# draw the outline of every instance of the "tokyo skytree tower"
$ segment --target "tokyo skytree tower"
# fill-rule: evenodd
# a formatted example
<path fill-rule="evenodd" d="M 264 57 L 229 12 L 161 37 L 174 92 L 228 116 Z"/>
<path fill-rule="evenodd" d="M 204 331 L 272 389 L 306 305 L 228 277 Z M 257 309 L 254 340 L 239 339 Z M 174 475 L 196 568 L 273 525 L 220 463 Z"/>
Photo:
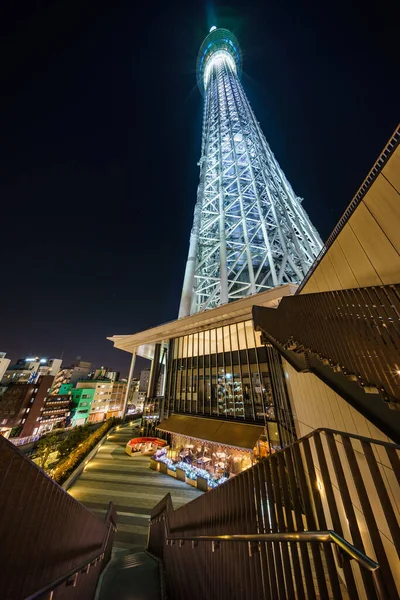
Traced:
<path fill-rule="evenodd" d="M 179 314 L 182 317 L 288 283 L 298 283 L 303 279 L 321 248 L 321 240 L 273 154 L 262 132 L 239 80 L 241 71 L 241 53 L 236 37 L 227 30 L 213 27 L 201 46 L 197 63 L 198 85 L 204 97 L 204 113 L 200 167 L 200 176 Z"/>

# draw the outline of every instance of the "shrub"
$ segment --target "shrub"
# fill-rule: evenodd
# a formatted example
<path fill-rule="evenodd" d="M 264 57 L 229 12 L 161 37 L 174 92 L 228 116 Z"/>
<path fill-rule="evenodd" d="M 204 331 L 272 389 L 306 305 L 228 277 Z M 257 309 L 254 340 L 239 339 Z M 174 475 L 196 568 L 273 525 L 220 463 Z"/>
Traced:
<path fill-rule="evenodd" d="M 61 484 L 65 482 L 75 469 L 85 458 L 96 445 L 105 435 L 109 429 L 116 425 L 120 420 L 113 418 L 108 420 L 98 429 L 81 442 L 79 446 L 69 454 L 69 456 L 60 462 L 54 470 L 52 477 L 57 483 Z"/>

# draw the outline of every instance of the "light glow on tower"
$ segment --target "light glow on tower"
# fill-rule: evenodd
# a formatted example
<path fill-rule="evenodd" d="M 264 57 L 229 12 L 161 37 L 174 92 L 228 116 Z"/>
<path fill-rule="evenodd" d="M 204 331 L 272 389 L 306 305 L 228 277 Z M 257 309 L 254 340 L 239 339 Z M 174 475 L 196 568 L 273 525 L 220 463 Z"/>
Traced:
<path fill-rule="evenodd" d="M 213 26 L 200 48 L 197 64 L 197 81 L 204 98 L 204 111 L 199 183 L 184 280 L 179 318 L 288 283 L 300 283 L 322 247 L 322 241 L 280 167 L 263 134 L 240 82 L 241 66 L 241 53 L 237 39 L 230 31 Z"/>

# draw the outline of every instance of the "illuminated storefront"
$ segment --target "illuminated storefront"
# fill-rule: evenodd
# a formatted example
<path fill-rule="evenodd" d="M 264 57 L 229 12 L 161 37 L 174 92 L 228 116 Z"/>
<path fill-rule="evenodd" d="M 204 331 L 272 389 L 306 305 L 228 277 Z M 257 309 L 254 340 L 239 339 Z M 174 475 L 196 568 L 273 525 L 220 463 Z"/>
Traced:
<path fill-rule="evenodd" d="M 295 434 L 281 358 L 273 346 L 261 344 L 259 333 L 254 330 L 252 319 L 253 298 L 249 297 L 132 335 L 112 338 L 117 348 L 134 352 L 130 372 L 132 376 L 136 354 L 153 360 L 154 382 L 150 381 L 144 409 L 145 435 L 164 436 L 168 442 L 168 450 L 158 452 L 152 463 L 152 468 L 183 478 L 190 484 L 203 474 L 211 487 L 251 466 L 256 461 L 277 451 L 294 440 Z M 287 285 L 257 294 L 257 305 L 275 308 L 283 296 L 293 294 L 296 287 Z M 164 390 L 156 391 L 156 376 L 162 367 L 165 373 Z"/>
<path fill-rule="evenodd" d="M 261 344 L 259 334 L 254 331 L 251 321 L 245 321 L 199 332 L 170 340 L 169 358 L 167 370 L 167 380 L 165 393 L 167 414 L 175 413 L 201 416 L 238 422 L 263 424 L 265 428 L 264 434 L 270 451 L 280 447 L 291 440 L 293 435 L 293 426 L 281 361 L 273 348 Z"/>

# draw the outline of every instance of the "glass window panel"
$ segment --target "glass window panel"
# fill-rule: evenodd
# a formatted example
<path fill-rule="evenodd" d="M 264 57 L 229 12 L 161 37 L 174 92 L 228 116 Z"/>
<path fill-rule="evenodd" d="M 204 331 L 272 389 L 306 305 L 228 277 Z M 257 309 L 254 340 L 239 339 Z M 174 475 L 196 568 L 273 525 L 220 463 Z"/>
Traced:
<path fill-rule="evenodd" d="M 217 350 L 216 337 L 216 331 L 217 330 L 213 329 L 211 330 L 210 331 L 210 353 L 212 354 L 216 354 Z"/>
<path fill-rule="evenodd" d="M 211 389 L 210 370 L 208 367 L 204 372 L 204 380 L 205 402 L 205 413 L 207 414 L 211 414 Z"/>
<path fill-rule="evenodd" d="M 183 343 L 183 352 L 182 356 L 185 358 L 189 355 L 187 354 L 188 342 L 188 336 L 184 336 Z"/>
<path fill-rule="evenodd" d="M 247 347 L 250 348 L 255 348 L 256 343 L 255 343 L 253 326 L 252 321 L 246 321 L 245 324 L 246 335 L 247 343 Z"/>
<path fill-rule="evenodd" d="M 216 367 L 212 367 L 211 372 L 211 383 L 210 387 L 211 403 L 211 414 L 218 414 L 218 390 L 217 373 L 217 369 Z"/>
<path fill-rule="evenodd" d="M 262 383 L 262 388 L 266 418 L 274 420 L 276 418 L 275 411 L 273 396 L 272 391 L 272 387 L 269 372 L 268 363 L 260 363 L 260 367 Z"/>
<path fill-rule="evenodd" d="M 178 410 L 180 405 L 179 401 L 181 397 L 181 382 L 182 370 L 179 361 L 178 362 L 177 378 L 176 385 L 176 398 L 178 402 Z"/>
<path fill-rule="evenodd" d="M 205 405 L 204 383 L 204 368 L 200 368 L 198 374 L 197 396 L 197 408 L 198 412 L 203 412 L 203 405 Z"/>
<path fill-rule="evenodd" d="M 268 432 L 269 436 L 271 453 L 275 452 L 281 449 L 280 445 L 280 441 L 278 427 L 277 423 L 268 423 Z"/>
<path fill-rule="evenodd" d="M 181 394 L 180 396 L 181 400 L 180 409 L 184 411 L 185 411 L 185 407 L 186 387 L 186 371 L 182 369 L 181 378 Z"/>
<path fill-rule="evenodd" d="M 263 400 L 262 383 L 258 367 L 255 363 L 251 365 L 252 384 L 254 396 L 254 400 L 255 416 L 257 420 L 264 420 L 265 414 L 264 416 Z"/>
<path fill-rule="evenodd" d="M 198 356 L 199 352 L 198 350 L 199 344 L 199 334 L 194 334 L 193 337 L 193 351 L 192 349 L 193 354 L 191 355 L 195 356 Z"/>
<path fill-rule="evenodd" d="M 236 324 L 235 324 L 228 326 L 230 327 L 231 341 L 231 350 L 234 351 L 238 350 L 239 349 L 238 342 L 237 329 Z"/>
<path fill-rule="evenodd" d="M 187 355 L 188 357 L 192 357 L 193 355 L 193 337 L 194 336 L 191 335 L 187 336 L 188 343 L 187 346 Z"/>
<path fill-rule="evenodd" d="M 192 372 L 191 387 L 191 412 L 198 412 L 197 403 L 198 405 L 198 391 L 197 370 L 193 370 Z"/>
<path fill-rule="evenodd" d="M 233 368 L 233 385 L 234 405 L 236 417 L 240 417 L 244 418 L 244 406 L 243 397 L 242 382 L 239 365 L 235 365 Z"/>
<path fill-rule="evenodd" d="M 184 337 L 180 337 L 182 338 L 179 338 L 179 343 L 178 358 L 182 358 L 184 354 Z"/>
<path fill-rule="evenodd" d="M 210 353 L 210 332 L 209 330 L 204 332 L 204 354 L 207 355 Z"/>
<path fill-rule="evenodd" d="M 222 328 L 218 328 L 216 331 L 216 333 L 217 353 L 221 353 L 224 351 L 223 342 L 223 330 Z"/>
<path fill-rule="evenodd" d="M 198 352 L 199 356 L 202 356 L 204 353 L 204 332 L 200 332 L 198 335 L 198 344 L 199 344 L 198 348 Z"/>
<path fill-rule="evenodd" d="M 244 410 L 244 414 L 246 418 L 251 419 L 255 417 L 253 417 L 252 394 L 252 388 L 250 379 L 250 375 L 247 364 L 242 364 L 242 382 L 243 394 Z"/>
<path fill-rule="evenodd" d="M 192 369 L 188 369 L 186 376 L 186 412 L 190 412 L 191 410 L 192 391 L 193 385 L 193 371 Z"/>
<path fill-rule="evenodd" d="M 246 323 L 242 322 L 237 324 L 238 338 L 239 348 L 242 350 L 248 349 L 247 348 L 245 333 L 245 324 Z"/>
<path fill-rule="evenodd" d="M 224 347 L 224 351 L 226 352 L 230 352 L 231 348 L 230 337 L 230 330 L 229 326 L 223 328 Z"/>
<path fill-rule="evenodd" d="M 220 415 L 226 415 L 226 405 L 225 401 L 226 391 L 226 381 L 224 368 L 221 366 L 219 366 L 218 369 L 217 391 L 218 397 L 218 410 Z"/>

